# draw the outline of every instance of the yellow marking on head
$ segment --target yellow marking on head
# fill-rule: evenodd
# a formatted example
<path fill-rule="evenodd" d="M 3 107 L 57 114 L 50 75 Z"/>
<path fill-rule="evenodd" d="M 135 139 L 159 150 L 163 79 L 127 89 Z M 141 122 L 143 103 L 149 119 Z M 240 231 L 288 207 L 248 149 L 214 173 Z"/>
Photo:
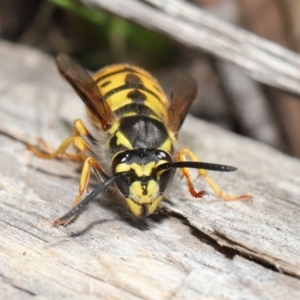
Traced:
<path fill-rule="evenodd" d="M 129 171 L 131 168 L 131 166 L 125 163 L 121 163 L 117 165 L 115 169 L 115 172 L 118 173 Z"/>
<path fill-rule="evenodd" d="M 127 205 L 132 213 L 137 217 L 141 217 L 141 216 L 143 209 L 143 205 L 140 204 L 136 202 L 129 198 L 124 199 L 126 200 Z M 156 210 L 160 203 L 162 199 L 162 196 L 159 196 L 150 203 L 148 204 L 144 204 L 146 208 L 146 214 L 147 216 L 151 214 Z"/>
<path fill-rule="evenodd" d="M 135 172 L 137 177 L 146 176 L 150 176 L 152 171 L 155 166 L 155 162 L 151 162 L 145 165 L 141 165 L 136 163 L 128 164 L 125 162 L 126 163 L 121 163 L 116 166 L 115 172 L 118 173 L 130 170 L 131 169 L 133 169 Z M 116 156 L 118 153 L 115 155 Z"/>
<path fill-rule="evenodd" d="M 130 193 L 129 197 L 141 204 L 147 204 L 152 203 L 153 199 L 155 199 L 159 194 L 159 186 L 158 182 L 154 180 L 150 180 L 147 184 L 143 184 L 139 181 L 134 181 L 130 186 Z"/>
<path fill-rule="evenodd" d="M 159 205 L 163 197 L 164 196 L 160 196 L 156 198 L 153 202 L 148 205 L 147 206 L 148 215 L 152 214 L 157 208 Z"/>
<path fill-rule="evenodd" d="M 155 167 L 155 162 L 153 161 L 154 162 L 149 162 L 149 163 L 145 165 L 141 165 L 136 163 L 132 163 L 130 166 L 135 172 L 138 177 L 145 176 L 150 176 L 154 167 Z"/>
<path fill-rule="evenodd" d="M 129 198 L 125 198 L 126 203 L 130 210 L 133 214 L 134 215 L 137 217 L 141 217 L 142 211 L 142 206 L 138 204 L 131 199 Z"/>
<path fill-rule="evenodd" d="M 129 149 L 133 149 L 133 147 L 128 138 L 124 135 L 123 134 L 123 133 L 119 131 L 118 130 L 115 134 L 117 138 L 116 144 L 118 145 L 122 145 Z"/>

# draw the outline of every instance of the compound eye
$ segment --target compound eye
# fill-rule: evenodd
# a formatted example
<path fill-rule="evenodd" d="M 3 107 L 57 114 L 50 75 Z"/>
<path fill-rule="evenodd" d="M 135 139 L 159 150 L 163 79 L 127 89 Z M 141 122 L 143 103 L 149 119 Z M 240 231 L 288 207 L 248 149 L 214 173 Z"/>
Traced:
<path fill-rule="evenodd" d="M 117 166 L 118 165 L 122 163 L 124 163 L 128 161 L 129 159 L 129 155 L 130 157 L 129 153 L 123 152 L 119 153 L 113 160 L 112 165 L 112 171 L 115 175 L 115 170 Z"/>
<path fill-rule="evenodd" d="M 159 183 L 159 187 L 160 193 L 164 193 L 171 181 L 175 172 L 174 170 L 165 170 L 160 176 Z"/>
<path fill-rule="evenodd" d="M 173 161 L 172 160 L 169 154 L 166 152 L 162 150 L 155 150 L 155 154 L 158 159 L 161 160 L 165 160 L 169 162 Z"/>
<path fill-rule="evenodd" d="M 122 177 L 118 178 L 115 182 L 115 183 L 120 192 L 126 197 L 128 196 L 129 192 L 129 184 L 126 178 L 123 178 Z"/>

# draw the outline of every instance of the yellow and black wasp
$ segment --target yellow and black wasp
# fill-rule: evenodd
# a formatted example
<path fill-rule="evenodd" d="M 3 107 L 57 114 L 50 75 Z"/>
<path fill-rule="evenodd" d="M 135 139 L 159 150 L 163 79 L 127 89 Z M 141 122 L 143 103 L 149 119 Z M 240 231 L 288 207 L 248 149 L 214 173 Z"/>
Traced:
<path fill-rule="evenodd" d="M 216 194 L 225 200 L 240 200 L 251 197 L 249 195 L 231 196 L 223 192 L 209 177 L 206 170 L 221 171 L 233 171 L 237 169 L 230 166 L 200 162 L 194 154 L 186 148 L 176 149 L 178 134 L 180 128 L 197 93 L 197 85 L 195 80 L 189 75 L 185 73 L 177 76 L 174 81 L 169 101 L 157 81 L 147 72 L 140 68 L 128 64 L 113 65 L 100 70 L 92 78 L 84 68 L 75 63 L 68 55 L 61 54 L 56 57 L 56 63 L 60 72 L 71 85 L 86 105 L 88 114 L 98 133 L 97 138 L 91 135 L 81 120 L 75 120 L 72 135 L 62 142 L 56 151 L 48 154 L 33 147 L 29 148 L 39 157 L 49 159 L 66 154 L 72 159 L 83 162 L 79 187 L 79 192 L 70 211 L 53 223 L 57 225 L 66 225 L 92 200 L 101 192 L 112 186 L 125 200 L 131 212 L 138 217 L 144 217 L 153 213 L 159 205 L 165 191 L 172 181 L 176 169 L 180 169 L 192 196 L 200 198 L 204 195 L 204 191 L 195 191 L 190 175 L 189 168 L 197 169 L 199 175 L 204 177 Z M 101 182 L 86 198 L 82 199 L 82 195 L 87 188 L 89 182 L 91 170 L 93 170 Z M 67 154 L 66 149 L 71 145 L 75 146 L 78 154 Z"/>

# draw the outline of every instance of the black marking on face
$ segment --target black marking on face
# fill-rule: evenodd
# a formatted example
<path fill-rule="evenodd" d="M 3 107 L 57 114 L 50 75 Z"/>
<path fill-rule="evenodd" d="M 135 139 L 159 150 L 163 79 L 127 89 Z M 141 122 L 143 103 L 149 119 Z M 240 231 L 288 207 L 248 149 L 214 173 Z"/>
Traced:
<path fill-rule="evenodd" d="M 148 191 L 147 193 L 147 189 L 148 183 L 144 184 L 146 183 L 141 183 L 142 193 L 143 195 L 147 195 Z"/>

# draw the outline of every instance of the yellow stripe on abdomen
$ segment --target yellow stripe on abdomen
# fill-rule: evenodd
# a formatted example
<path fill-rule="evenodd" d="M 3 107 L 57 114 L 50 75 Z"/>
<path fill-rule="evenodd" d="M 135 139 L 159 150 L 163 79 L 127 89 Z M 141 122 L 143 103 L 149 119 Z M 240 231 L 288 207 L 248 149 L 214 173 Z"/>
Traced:
<path fill-rule="evenodd" d="M 160 118 L 166 118 L 166 109 L 168 102 L 164 93 L 157 81 L 147 72 L 137 67 L 128 65 L 115 65 L 101 70 L 95 74 L 94 79 L 96 81 L 100 91 L 103 96 L 103 100 L 107 101 L 112 111 L 120 110 L 123 107 L 129 104 L 135 103 L 139 105 L 144 105 L 154 112 L 152 113 Z"/>
<path fill-rule="evenodd" d="M 166 115 L 166 111 L 165 106 L 152 95 L 147 92 L 139 90 L 139 95 L 142 95 L 143 99 L 140 98 L 139 100 L 138 93 L 135 99 L 134 95 L 130 98 L 131 94 L 137 93 L 136 92 L 136 90 L 132 89 L 124 89 L 126 90 L 119 91 L 109 96 L 106 100 L 108 103 L 110 107 L 113 112 L 127 105 L 132 103 L 136 103 L 143 104 L 154 112 L 154 114 L 163 119 Z"/>

